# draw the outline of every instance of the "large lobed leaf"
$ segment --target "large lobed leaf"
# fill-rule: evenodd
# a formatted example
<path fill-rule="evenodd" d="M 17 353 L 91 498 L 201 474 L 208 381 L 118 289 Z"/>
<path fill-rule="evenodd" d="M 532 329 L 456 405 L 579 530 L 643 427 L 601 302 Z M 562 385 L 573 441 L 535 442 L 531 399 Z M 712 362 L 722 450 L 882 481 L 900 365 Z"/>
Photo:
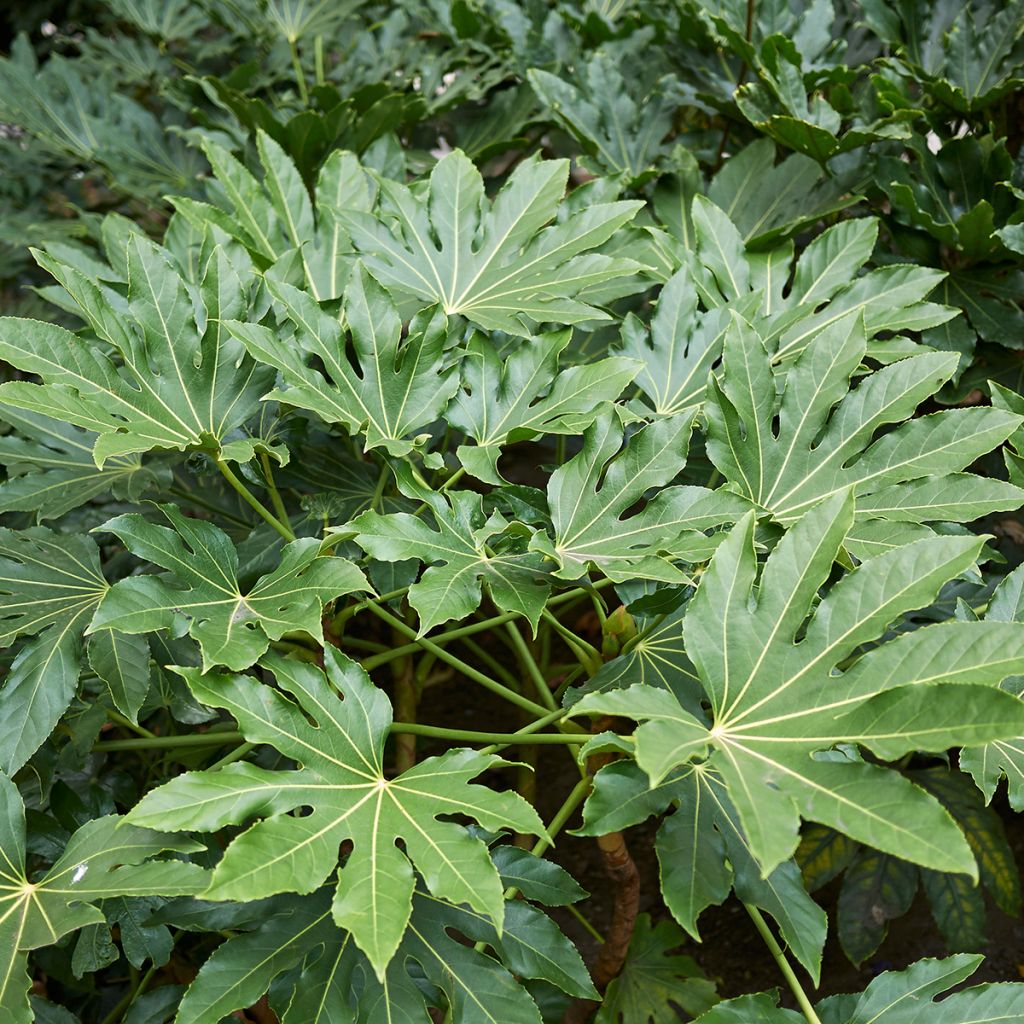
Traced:
<path fill-rule="evenodd" d="M 489 829 L 509 828 L 542 836 L 545 829 L 533 809 L 518 796 L 471 785 L 471 780 L 501 759 L 463 748 L 426 760 L 391 780 L 384 774 L 383 751 L 393 714 L 389 702 L 356 664 L 329 648 L 325 652 L 326 673 L 313 666 L 266 654 L 264 662 L 278 680 L 276 690 L 248 676 L 180 669 L 197 699 L 232 712 L 249 742 L 269 744 L 296 763 L 295 769 L 274 771 L 244 763 L 183 775 L 148 793 L 130 814 L 129 821 L 169 829 L 210 831 L 259 819 L 230 844 L 214 871 L 207 899 L 248 900 L 283 892 L 311 893 L 337 870 L 339 844 L 350 839 L 354 845 L 340 873 L 332 907 L 335 922 L 349 931 L 382 980 L 409 926 L 416 865 L 432 895 L 486 914 L 500 935 L 505 911 L 501 882 L 482 842 L 440 815 L 467 815 Z M 285 812 L 311 807 L 305 816 Z"/>
<path fill-rule="evenodd" d="M 947 622 L 917 630 L 871 648 L 894 620 L 932 602 L 942 584 L 972 567 L 983 540 L 974 537 L 925 539 L 868 560 L 837 582 L 816 602 L 853 520 L 853 502 L 847 490 L 815 506 L 779 541 L 758 579 L 751 513 L 718 549 L 686 613 L 683 629 L 686 646 L 711 708 L 708 721 L 686 710 L 670 692 L 641 686 L 589 695 L 574 706 L 573 714 L 615 714 L 644 722 L 635 732 L 637 762 L 656 786 L 678 766 L 696 761 L 720 776 L 760 869 L 767 874 L 796 850 L 799 818 L 824 823 L 873 847 L 937 870 L 978 875 L 974 857 L 956 825 L 939 802 L 894 771 L 862 759 L 848 745 L 860 745 L 882 760 L 894 760 L 913 750 L 945 751 L 948 747 L 1016 735 L 1023 705 L 997 685 L 1024 665 L 1024 634 L 1012 624 Z"/>
<path fill-rule="evenodd" d="M 238 671 L 251 666 L 267 649 L 269 643 L 292 631 L 303 631 L 323 643 L 321 617 L 324 604 L 341 595 L 369 588 L 361 571 L 347 559 L 320 555 L 320 543 L 313 538 L 302 538 L 284 546 L 278 566 L 246 588 L 240 584 L 238 553 L 225 533 L 210 523 L 184 516 L 175 505 L 158 506 L 169 526 L 157 525 L 132 512 L 111 519 L 99 529 L 118 536 L 134 554 L 167 570 L 166 574 L 133 576 L 116 583 L 104 596 L 89 631 L 114 630 L 136 635 L 169 628 L 176 630 L 184 617 L 187 630 L 200 644 L 205 669 L 219 664 Z"/>
<path fill-rule="evenodd" d="M 457 150 L 437 161 L 424 194 L 387 179 L 381 181 L 382 217 L 352 208 L 342 208 L 342 219 L 369 270 L 389 289 L 431 303 L 439 303 L 446 314 L 460 314 L 484 328 L 525 336 L 528 324 L 549 322 L 567 324 L 607 318 L 607 314 L 577 296 L 587 288 L 637 273 L 642 267 L 630 259 L 602 255 L 595 251 L 636 214 L 642 204 L 635 201 L 601 202 L 578 209 L 557 221 L 569 171 L 568 161 L 531 158 L 518 165 L 492 203 L 486 199 L 481 174 L 463 153 Z"/>
<path fill-rule="evenodd" d="M 127 298 L 73 266 L 42 255 L 38 261 L 65 287 L 76 311 L 103 345 L 50 323 L 12 318 L 0 319 L 0 357 L 19 369 L 40 376 L 42 384 L 14 381 L 0 385 L 0 399 L 8 405 L 69 423 L 97 434 L 92 453 L 98 468 L 109 459 L 155 449 L 202 450 L 246 462 L 254 454 L 251 442 L 229 439 L 253 413 L 268 382 L 268 368 L 257 366 L 222 328 L 222 321 L 242 315 L 246 309 L 248 283 L 220 246 L 206 249 L 198 301 L 194 300 L 167 252 L 141 235 L 131 235 L 126 247 Z M 109 344 L 116 356 L 111 358 L 105 349 Z"/>

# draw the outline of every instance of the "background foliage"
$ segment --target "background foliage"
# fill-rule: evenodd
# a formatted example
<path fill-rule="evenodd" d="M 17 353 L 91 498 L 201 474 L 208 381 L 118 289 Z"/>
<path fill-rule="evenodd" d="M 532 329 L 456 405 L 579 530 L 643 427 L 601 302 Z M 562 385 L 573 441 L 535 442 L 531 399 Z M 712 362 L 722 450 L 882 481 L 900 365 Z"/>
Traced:
<path fill-rule="evenodd" d="M 213 1024 L 234 1013 L 256 1022 L 647 1022 L 878 1024 L 1024 1020 L 1024 991 L 998 959 L 982 965 L 992 912 L 1020 919 L 1019 813 L 1024 807 L 1024 580 L 1018 512 L 1024 504 L 1024 0 L 563 0 L 346 0 L 70 0 L 7 10 L 0 70 L 0 466 L 0 1016 L 16 1024 Z M 829 934 L 854 965 L 869 961 L 921 892 L 948 957 L 885 963 L 852 995 L 821 969 Z M 742 911 L 725 944 L 756 937 L 787 992 L 753 992 L 694 945 L 722 903 Z"/>

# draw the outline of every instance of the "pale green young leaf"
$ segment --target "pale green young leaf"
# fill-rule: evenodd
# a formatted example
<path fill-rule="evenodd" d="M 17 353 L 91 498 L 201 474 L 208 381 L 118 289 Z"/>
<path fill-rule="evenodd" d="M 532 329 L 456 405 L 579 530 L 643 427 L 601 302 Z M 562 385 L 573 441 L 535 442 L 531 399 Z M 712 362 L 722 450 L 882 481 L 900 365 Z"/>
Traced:
<path fill-rule="evenodd" d="M 327 423 L 340 423 L 352 434 L 364 433 L 366 450 L 381 447 L 396 457 L 408 454 L 417 443 L 416 433 L 438 419 L 458 386 L 457 367 L 444 365 L 447 319 L 439 309 L 422 313 L 414 319 L 404 340 L 402 321 L 388 294 L 361 268 L 354 273 L 346 290 L 343 309 L 348 333 L 338 318 L 325 313 L 310 295 L 284 282 L 268 281 L 268 287 L 295 328 L 294 338 L 283 338 L 280 331 L 260 325 L 231 321 L 226 326 L 255 359 L 277 368 L 285 387 L 273 390 L 264 397 L 312 411 Z M 351 335 L 355 364 L 349 359 L 347 334 Z"/>
<path fill-rule="evenodd" d="M 833 585 L 816 606 L 818 594 L 840 552 L 853 519 L 853 503 L 847 491 L 816 505 L 779 542 L 758 578 L 750 514 L 717 550 L 683 619 L 686 647 L 712 707 L 707 727 L 708 765 L 721 776 L 756 860 L 767 873 L 796 850 L 798 817 L 824 823 L 876 848 L 938 870 L 977 874 L 973 855 L 950 816 L 934 798 L 886 767 L 844 756 L 814 756 L 839 744 L 860 743 L 889 755 L 911 749 L 931 728 L 922 722 L 920 704 L 928 693 L 937 724 L 935 738 L 922 741 L 932 748 L 958 745 L 980 733 L 996 739 L 1014 734 L 1018 711 L 998 688 L 998 680 L 1024 666 L 1024 636 L 1007 635 L 1002 649 L 983 644 L 977 652 L 966 653 L 975 638 L 957 622 L 918 631 L 949 653 L 954 677 L 945 684 L 935 659 L 904 662 L 905 669 L 886 678 L 854 666 L 841 673 L 837 669 L 907 612 L 930 604 L 942 584 L 973 566 L 982 539 L 946 537 L 923 540 L 871 559 Z M 638 761 L 667 771 L 673 721 L 664 711 L 656 719 L 639 702 L 631 716 L 643 722 L 635 734 Z M 609 699 L 626 703 L 640 688 L 587 695 L 572 712 L 599 714 Z M 981 665 L 967 699 L 955 681 L 959 663 Z M 701 750 L 688 743 L 694 724 L 683 717 L 676 742 L 687 761 Z M 893 663 L 898 654 L 882 644 L 865 657 Z"/>
<path fill-rule="evenodd" d="M 582 451 L 550 474 L 547 490 L 554 536 L 535 535 L 530 545 L 556 561 L 558 578 L 577 579 L 593 567 L 612 580 L 649 579 L 672 583 L 686 582 L 688 576 L 674 562 L 701 560 L 714 548 L 714 541 L 703 532 L 733 521 L 748 507 L 740 496 L 695 486 L 668 486 L 685 464 L 695 413 L 693 409 L 652 422 L 625 441 L 619 413 L 613 408 L 602 410 L 584 436 Z M 660 488 L 640 511 L 627 515 L 650 488 Z"/>
<path fill-rule="evenodd" d="M 735 318 L 726 335 L 721 380 L 713 380 L 708 404 L 708 455 L 735 490 L 781 523 L 789 524 L 817 502 L 849 486 L 857 490 L 859 518 L 907 521 L 971 521 L 988 512 L 1017 507 L 1024 498 L 1024 490 L 997 480 L 980 481 L 959 471 L 1007 438 L 1019 424 L 1015 415 L 993 408 L 955 409 L 909 420 L 918 406 L 941 387 L 956 369 L 957 357 L 951 353 L 928 353 L 904 359 L 865 376 L 851 391 L 851 379 L 864 357 L 866 343 L 862 318 L 850 313 L 810 338 L 798 359 L 785 370 L 772 367 L 770 356 L 752 327 Z M 881 428 L 904 420 L 908 421 L 876 438 Z"/>
<path fill-rule="evenodd" d="M 249 742 L 270 744 L 302 766 L 291 771 L 269 771 L 245 766 L 185 774 L 150 792 L 131 813 L 132 822 L 161 822 L 165 828 L 212 831 L 256 817 L 262 819 L 233 841 L 216 867 L 207 899 L 255 899 L 281 892 L 311 893 L 337 869 L 339 844 L 349 838 L 356 844 L 339 878 L 333 904 L 334 920 L 349 930 L 382 979 L 410 921 L 414 864 L 433 894 L 490 915 L 500 933 L 504 907 L 500 880 L 483 844 L 454 823 L 438 820 L 438 815 L 464 814 L 491 830 L 506 827 L 543 836 L 544 829 L 534 810 L 516 795 L 471 785 L 471 780 L 500 759 L 464 749 L 426 760 L 392 780 L 383 775 L 383 748 L 391 722 L 391 705 L 357 665 L 328 648 L 325 653 L 328 676 L 313 666 L 268 654 L 263 660 L 292 699 L 250 677 L 181 670 L 197 699 L 232 713 Z M 313 807 L 309 815 L 297 818 L 280 812 L 300 806 Z"/>
<path fill-rule="evenodd" d="M 496 485 L 504 483 L 497 466 L 503 444 L 547 434 L 575 434 L 591 424 L 603 402 L 614 401 L 635 376 L 640 365 L 629 358 L 611 357 L 559 370 L 559 359 L 572 337 L 568 329 L 524 340 L 506 354 L 501 353 L 489 337 L 476 332 L 461 357 L 461 385 L 444 415 L 447 421 L 476 442 L 458 446 L 457 456 L 468 471 L 479 480 Z"/>
<path fill-rule="evenodd" d="M 40 264 L 57 278 L 75 302 L 80 315 L 100 339 L 114 348 L 119 358 L 116 363 L 99 347 L 54 324 L 11 318 L 0 319 L 0 357 L 20 369 L 41 376 L 42 384 L 14 380 L 0 386 L 0 399 L 5 404 L 63 421 L 97 434 L 92 453 L 99 468 L 109 459 L 155 449 L 220 451 L 221 443 L 253 413 L 270 374 L 245 357 L 241 346 L 222 333 L 217 320 L 207 318 L 207 306 L 197 306 L 165 250 L 137 234 L 127 242 L 128 286 L 127 302 L 72 266 L 41 255 Z M 218 318 L 242 315 L 247 288 L 220 247 L 213 248 L 205 270 L 202 292 L 208 305 L 210 289 L 232 295 L 230 307 L 217 309 Z"/>
<path fill-rule="evenodd" d="M 408 592 L 409 602 L 418 614 L 421 634 L 450 619 L 466 619 L 480 606 L 483 585 L 499 610 L 519 612 L 530 622 L 534 632 L 552 587 L 542 554 L 524 551 L 515 538 L 503 539 L 510 525 L 498 511 L 485 518 L 480 495 L 470 491 L 448 491 L 443 495 L 423 490 L 420 497 L 428 505 L 436 529 L 421 517 L 402 512 L 383 515 L 371 509 L 361 514 L 343 532 L 355 531 L 354 540 L 374 559 L 387 562 L 416 559 L 428 566 Z"/>
<path fill-rule="evenodd" d="M 601 255 L 597 251 L 619 228 L 633 218 L 643 204 L 635 201 L 603 202 L 587 206 L 556 222 L 570 169 L 566 160 L 546 161 L 533 157 L 519 164 L 492 202 L 485 198 L 481 174 L 459 149 L 437 161 L 424 192 L 414 192 L 402 183 L 381 181 L 382 202 L 379 216 L 348 208 L 341 211 L 342 219 L 370 272 L 389 289 L 441 307 L 447 315 L 459 314 L 484 328 L 526 337 L 530 323 L 569 323 L 609 318 L 605 312 L 576 297 L 585 289 L 636 274 L 643 267 L 632 260 Z"/>
<path fill-rule="evenodd" d="M 226 534 L 211 523 L 184 516 L 175 505 L 159 505 L 159 510 L 169 526 L 154 524 L 134 512 L 109 520 L 101 529 L 117 535 L 135 555 L 168 571 L 164 574 L 132 576 L 118 582 L 106 594 L 90 626 L 90 632 L 108 629 L 137 634 L 181 626 L 183 616 L 189 633 L 200 643 L 205 669 L 218 664 L 238 671 L 251 666 L 267 649 L 269 643 L 292 631 L 303 631 L 323 643 L 321 618 L 324 605 L 336 597 L 369 587 L 361 571 L 346 559 L 319 555 L 319 541 L 305 537 L 284 546 L 278 566 L 243 589 L 238 578 L 238 553 Z"/>

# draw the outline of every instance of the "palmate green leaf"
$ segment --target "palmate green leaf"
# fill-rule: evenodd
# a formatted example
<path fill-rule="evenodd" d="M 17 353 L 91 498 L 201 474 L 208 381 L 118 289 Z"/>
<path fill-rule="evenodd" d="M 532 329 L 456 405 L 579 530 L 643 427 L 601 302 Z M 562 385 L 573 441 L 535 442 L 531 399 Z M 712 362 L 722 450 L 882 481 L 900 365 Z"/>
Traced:
<path fill-rule="evenodd" d="M 285 283 L 268 281 L 269 289 L 295 327 L 294 338 L 282 338 L 280 332 L 260 325 L 229 321 L 226 326 L 255 359 L 279 369 L 285 387 L 271 391 L 265 398 L 310 410 L 326 422 L 343 424 L 350 433 L 364 433 L 366 450 L 381 447 L 396 457 L 408 454 L 418 441 L 414 434 L 438 419 L 458 385 L 457 367 L 443 365 L 447 320 L 439 308 L 415 316 L 403 341 L 403 323 L 388 294 L 360 267 L 353 275 L 346 290 L 343 311 L 357 362 L 354 366 L 347 352 L 347 336 L 338 318 L 327 315 L 309 295 Z"/>
<path fill-rule="evenodd" d="M 640 370 L 640 364 L 628 358 L 612 357 L 558 370 L 559 359 L 571 339 L 571 330 L 561 330 L 523 341 L 506 353 L 501 353 L 489 337 L 476 332 L 461 356 L 461 386 L 444 414 L 447 422 L 474 440 L 476 445 L 460 444 L 456 453 L 464 468 L 479 480 L 496 485 L 504 483 L 497 466 L 503 444 L 528 439 L 544 434 L 573 434 L 590 425 L 603 402 L 614 401 Z"/>
<path fill-rule="evenodd" d="M 655 174 L 654 164 L 670 147 L 662 142 L 671 129 L 674 113 L 683 101 L 683 91 L 674 75 L 665 75 L 654 81 L 633 74 L 624 79 L 620 62 L 610 54 L 599 51 L 577 70 L 577 84 L 538 68 L 531 69 L 527 75 L 530 85 L 556 122 L 581 143 L 585 151 L 604 173 L 619 174 L 633 187 Z"/>
<path fill-rule="evenodd" d="M 255 411 L 271 370 L 257 367 L 221 328 L 221 321 L 244 313 L 247 287 L 220 246 L 209 251 L 199 292 L 202 303 L 198 308 L 165 250 L 138 234 L 127 242 L 128 302 L 74 267 L 41 255 L 40 264 L 57 278 L 74 301 L 80 315 L 99 338 L 117 352 L 116 362 L 99 346 L 54 324 L 11 318 L 0 319 L 0 357 L 23 371 L 40 375 L 43 384 L 14 381 L 0 385 L 0 402 L 60 420 L 97 433 L 92 455 L 100 469 L 108 459 L 154 449 L 201 449 L 217 455 L 228 437 Z M 252 444 L 240 443 L 227 448 L 226 456 L 246 461 L 253 456 Z"/>
<path fill-rule="evenodd" d="M 853 521 L 853 502 L 848 491 L 814 506 L 778 543 L 757 580 L 753 514 L 746 516 L 717 550 L 684 618 L 684 640 L 711 707 L 709 723 L 684 710 L 670 693 L 639 687 L 590 695 L 574 706 L 573 714 L 621 714 L 643 722 L 635 734 L 636 760 L 656 786 L 677 764 L 702 759 L 721 776 L 761 872 L 768 872 L 794 854 L 800 817 L 831 826 L 872 847 L 937 870 L 978 875 L 973 854 L 952 819 L 938 801 L 895 772 L 847 753 L 819 754 L 839 744 L 861 744 L 881 759 L 895 759 L 913 750 L 944 751 L 988 732 L 992 739 L 1012 736 L 1023 705 L 997 685 L 1024 665 L 1024 633 L 1007 624 L 946 622 L 913 631 L 873 648 L 840 673 L 837 669 L 906 613 L 931 603 L 942 584 L 971 568 L 983 543 L 979 537 L 943 537 L 918 541 L 866 561 L 834 585 L 813 607 Z"/>
<path fill-rule="evenodd" d="M 961 769 L 970 774 L 989 803 L 992 799 L 1001 780 L 1006 777 L 1008 799 L 1015 811 L 1024 810 L 1024 731 L 1016 737 L 997 739 L 990 743 L 975 747 L 968 747 L 961 751 L 959 762 Z M 985 617 L 986 623 L 1024 623 L 1024 567 L 1019 567 L 1004 578 L 992 595 Z M 1006 680 L 1002 686 L 1011 693 L 1024 697 L 1024 681 L 1018 676 Z"/>
<path fill-rule="evenodd" d="M 686 941 L 686 935 L 669 921 L 662 921 L 652 927 L 650 915 L 639 914 L 626 960 L 620 973 L 610 984 L 595 1018 L 596 1024 L 655 1024 L 677 1018 L 676 1005 L 690 1016 L 702 1013 L 717 1001 L 714 983 L 707 978 L 692 958 L 671 952 Z"/>
<path fill-rule="evenodd" d="M 499 610 L 519 612 L 530 621 L 534 633 L 552 587 L 542 554 L 527 551 L 515 536 L 504 538 L 511 524 L 497 511 L 485 518 L 480 494 L 469 491 L 448 491 L 443 495 L 425 490 L 416 493 L 430 509 L 436 530 L 421 517 L 402 512 L 383 515 L 369 509 L 341 531 L 347 534 L 355 530 L 354 541 L 373 558 L 390 563 L 414 558 L 429 566 L 408 591 L 409 602 L 418 614 L 421 634 L 450 619 L 465 619 L 480 606 L 483 585 Z"/>
<path fill-rule="evenodd" d="M 744 243 L 763 248 L 790 236 L 805 226 L 856 203 L 858 197 L 846 193 L 839 182 L 829 176 L 817 161 L 798 153 L 792 153 L 775 164 L 776 147 L 770 138 L 758 138 L 726 161 L 704 189 L 696 179 L 694 190 L 708 197 L 735 225 Z M 676 182 L 662 180 L 654 191 L 653 204 L 655 212 L 669 230 L 687 249 L 691 248 L 692 224 L 688 207 L 693 197 L 687 195 L 681 174 Z M 870 218 L 858 218 L 844 223 L 862 223 Z"/>
<path fill-rule="evenodd" d="M 653 422 L 624 441 L 620 413 L 614 407 L 600 411 L 593 425 L 585 431 L 582 451 L 550 474 L 547 491 L 555 535 L 534 534 L 530 547 L 549 556 L 556 564 L 555 577 L 577 580 L 592 566 L 612 580 L 652 579 L 670 583 L 686 582 L 687 575 L 673 563 L 679 560 L 698 561 L 708 555 L 716 542 L 702 532 L 736 520 L 748 506 L 740 496 L 695 486 L 667 486 L 684 467 L 695 414 L 694 408 Z M 640 511 L 628 514 L 650 488 L 661 488 Z"/>
<path fill-rule="evenodd" d="M 595 777 L 593 790 L 584 808 L 581 835 L 600 835 L 632 826 L 655 814 L 675 808 L 661 824 L 656 839 L 662 894 L 668 909 L 685 930 L 699 942 L 698 918 L 709 906 L 721 904 L 734 888 L 739 899 L 756 905 L 774 918 L 791 952 L 817 982 L 827 930 L 827 917 L 805 890 L 798 867 L 789 859 L 763 876 L 722 779 L 704 764 L 675 771 L 652 787 L 648 776 L 632 761 L 621 760 L 601 769 Z"/>
<path fill-rule="evenodd" d="M 107 460 L 103 468 L 97 468 L 92 452 L 96 439 L 96 434 L 50 418 L 6 407 L 1 418 L 15 430 L 0 439 L 0 462 L 7 470 L 7 478 L 0 486 L 0 512 L 33 512 L 39 521 L 58 518 L 70 510 L 107 495 L 134 500 L 161 481 L 165 474 L 143 466 L 141 457 L 136 453 Z"/>
<path fill-rule="evenodd" d="M 348 931 L 339 929 L 332 919 L 329 893 L 276 899 L 269 917 L 254 930 L 231 938 L 208 958 L 182 1000 L 176 1024 L 215 1024 L 227 1013 L 249 1006 L 271 987 L 273 1003 L 284 1024 L 369 1024 L 400 1020 L 428 1024 L 431 1019 L 424 996 L 407 974 L 411 959 L 455 1006 L 455 1024 L 538 1024 L 537 1006 L 514 977 L 543 978 L 572 995 L 594 996 L 579 954 L 543 913 L 524 901 L 510 901 L 501 939 L 487 920 L 466 909 L 439 902 L 419 885 L 414 894 L 410 928 L 383 981 L 376 979 Z M 445 931 L 455 929 L 494 948 L 495 959 L 458 942 Z"/>
<path fill-rule="evenodd" d="M 0 1012 L 9 1024 L 30 1024 L 32 1017 L 28 1000 L 27 951 L 55 943 L 66 934 L 89 925 L 103 923 L 105 917 L 95 903 L 108 897 L 127 895 L 185 895 L 198 892 L 206 884 L 206 873 L 199 867 L 181 860 L 151 860 L 163 851 L 193 852 L 203 848 L 194 842 L 127 825 L 122 817 L 108 816 L 90 820 L 69 838 L 63 854 L 41 878 L 27 878 L 25 865 L 26 847 L 25 809 L 16 785 L 4 775 L 0 775 Z"/>
<path fill-rule="evenodd" d="M 308 289 L 313 298 L 321 302 L 341 296 L 355 259 L 353 247 L 337 211 L 340 207 L 368 209 L 371 201 L 368 181 L 353 154 L 335 149 L 320 168 L 313 201 L 299 172 L 282 147 L 262 130 L 257 132 L 257 149 L 264 175 L 261 182 L 237 159 L 213 140 L 205 140 L 203 148 L 216 176 L 210 187 L 212 203 L 203 203 L 189 197 L 177 197 L 172 200 L 178 212 L 203 233 L 211 224 L 242 244 L 259 266 L 268 268 L 268 276 Z"/>
<path fill-rule="evenodd" d="M 794 262 L 790 243 L 767 251 L 747 251 L 742 234 L 724 211 L 700 195 L 685 212 L 660 208 L 665 219 L 679 213 L 675 228 L 683 244 L 683 265 L 665 282 L 648 329 L 630 312 L 622 326 L 622 353 L 645 364 L 636 380 L 649 407 L 658 415 L 671 415 L 704 400 L 709 372 L 719 361 L 732 312 L 753 326 L 776 364 L 786 368 L 818 334 L 845 318 L 863 312 L 865 337 L 870 342 L 880 331 L 921 330 L 941 325 L 956 314 L 953 308 L 922 301 L 944 278 L 936 271 L 910 266 L 885 267 L 857 276 L 874 251 L 879 223 L 871 217 L 840 221 L 813 239 Z"/>
<path fill-rule="evenodd" d="M 603 311 L 576 297 L 586 288 L 634 275 L 643 268 L 632 260 L 601 255 L 595 251 L 636 214 L 643 203 L 630 201 L 591 204 L 556 222 L 570 169 L 566 160 L 547 161 L 532 157 L 518 165 L 492 203 L 485 198 L 481 174 L 458 149 L 436 163 L 424 194 L 402 184 L 382 179 L 380 216 L 344 207 L 341 217 L 370 272 L 389 289 L 440 306 L 447 315 L 460 314 L 485 329 L 526 337 L 530 323 L 572 323 L 609 318 Z"/>
<path fill-rule="evenodd" d="M 789 524 L 816 503 L 846 487 L 856 488 L 859 520 L 882 519 L 917 524 L 930 521 L 968 522 L 992 511 L 1018 507 L 1024 499 L 1024 491 L 1003 481 L 973 477 L 959 471 L 1003 441 L 1019 426 L 1012 414 L 991 407 L 951 410 L 911 420 L 877 438 L 880 428 L 906 419 L 953 374 L 958 360 L 954 353 L 926 353 L 901 360 L 863 377 L 852 391 L 849 382 L 864 358 L 866 346 L 861 315 L 849 314 L 816 334 L 787 372 L 772 369 L 769 354 L 752 328 L 736 319 L 726 334 L 721 379 L 713 381 L 708 406 L 708 455 L 733 488 L 779 522 Z"/>
<path fill-rule="evenodd" d="M 22 766 L 50 734 L 75 695 L 82 662 L 84 630 L 109 587 L 100 567 L 98 548 L 89 538 L 72 534 L 56 534 L 41 526 L 22 531 L 0 529 L 0 647 L 8 647 L 20 637 L 33 637 L 21 645 L 0 691 L 0 769 L 12 774 Z"/>
<path fill-rule="evenodd" d="M 753 314 L 747 314 L 744 304 L 733 308 L 753 324 L 776 362 L 785 363 L 794 359 L 814 336 L 843 317 L 862 311 L 866 336 L 871 339 L 881 332 L 920 331 L 941 325 L 956 315 L 956 309 L 924 300 L 946 276 L 941 271 L 904 264 L 860 272 L 870 258 L 877 239 L 878 223 L 873 217 L 840 221 L 813 239 L 794 262 L 790 243 L 764 252 L 747 250 L 740 232 L 723 210 L 703 196 L 696 196 L 691 207 L 693 241 L 683 262 L 688 262 L 702 303 L 708 308 L 749 300 L 755 294 L 760 301 Z"/>
<path fill-rule="evenodd" d="M 267 654 L 263 661 L 293 700 L 250 677 L 181 670 L 196 698 L 232 713 L 249 742 L 270 744 L 300 765 L 292 771 L 270 771 L 243 763 L 216 770 L 185 774 L 150 792 L 130 814 L 133 823 L 162 822 L 164 828 L 210 830 L 263 818 L 232 842 L 216 868 L 207 899 L 256 899 L 281 892 L 311 893 L 337 868 L 339 843 L 349 838 L 356 844 L 340 876 L 332 907 L 335 922 L 349 929 L 381 978 L 398 948 L 410 919 L 414 863 L 432 894 L 489 915 L 500 933 L 504 912 L 501 883 L 483 844 L 454 823 L 438 820 L 438 815 L 464 814 L 490 829 L 506 828 L 543 836 L 544 829 L 534 810 L 515 794 L 494 792 L 469 782 L 500 759 L 464 749 L 426 760 L 394 779 L 383 776 L 383 748 L 391 722 L 391 705 L 357 665 L 328 648 L 324 653 L 329 675 L 314 667 Z M 308 805 L 313 811 L 302 818 L 283 812 Z M 404 852 L 395 845 L 403 838 Z"/>
<path fill-rule="evenodd" d="M 647 405 L 659 416 L 673 416 L 703 401 L 710 372 L 720 359 L 725 335 L 731 322 L 730 307 L 725 305 L 699 311 L 699 296 L 690 267 L 686 264 L 664 283 L 648 330 L 633 312 L 627 316 L 622 327 L 622 354 L 640 362 L 642 366 L 636 382 L 645 397 Z M 748 317 L 754 314 L 760 302 L 760 295 L 752 293 L 738 306 Z"/>
<path fill-rule="evenodd" d="M 319 541 L 305 537 L 284 546 L 278 566 L 246 588 L 238 580 L 238 553 L 226 534 L 213 524 L 183 516 L 175 505 L 158 505 L 159 510 L 170 526 L 153 524 L 134 512 L 111 519 L 99 529 L 117 535 L 134 554 L 166 570 L 167 574 L 133 576 L 118 582 L 105 595 L 90 626 L 90 632 L 111 629 L 135 635 L 170 628 L 184 633 L 185 629 L 199 642 L 205 670 L 216 664 L 239 670 L 249 667 L 266 651 L 269 643 L 292 631 L 304 631 L 322 644 L 322 606 L 341 595 L 370 588 L 361 571 L 346 559 L 319 555 Z"/>

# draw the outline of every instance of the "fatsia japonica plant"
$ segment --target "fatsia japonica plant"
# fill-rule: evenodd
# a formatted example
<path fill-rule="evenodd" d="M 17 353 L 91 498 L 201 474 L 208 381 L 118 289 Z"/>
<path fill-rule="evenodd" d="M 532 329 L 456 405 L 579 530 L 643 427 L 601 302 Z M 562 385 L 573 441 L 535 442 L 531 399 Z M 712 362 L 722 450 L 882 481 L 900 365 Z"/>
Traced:
<path fill-rule="evenodd" d="M 74 12 L 35 50 L 24 35 L 0 62 L 0 109 L 19 145 L 11 166 L 39 165 L 2 243 L 32 223 L 4 280 L 26 286 L 0 318 L 0 1021 L 15 1024 L 584 1024 L 976 1024 L 1024 1020 L 1024 984 L 992 951 L 1020 923 L 1019 814 L 1024 805 L 1024 584 L 1017 513 L 1024 505 L 1020 305 L 1022 5 L 672 0 L 653 4 L 420 0 L 407 5 L 109 0 L 76 37 Z M 94 177 L 104 184 L 64 225 L 41 215 L 41 189 Z"/>

